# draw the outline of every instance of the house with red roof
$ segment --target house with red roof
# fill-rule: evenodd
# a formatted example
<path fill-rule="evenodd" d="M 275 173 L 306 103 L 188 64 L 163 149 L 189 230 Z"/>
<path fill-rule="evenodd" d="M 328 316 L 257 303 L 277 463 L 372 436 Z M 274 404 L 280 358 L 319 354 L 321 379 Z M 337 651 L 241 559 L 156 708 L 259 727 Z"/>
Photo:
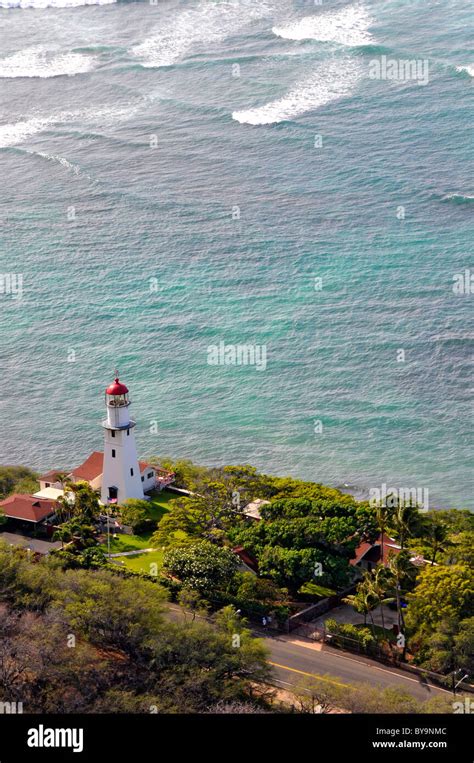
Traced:
<path fill-rule="evenodd" d="M 51 519 L 54 515 L 55 511 L 55 503 L 52 501 L 44 500 L 25 494 L 13 494 L 0 502 L 0 512 L 8 519 L 13 520 L 18 525 L 27 526 L 27 530 L 37 529 L 40 525 L 45 524 L 45 520 Z"/>
<path fill-rule="evenodd" d="M 369 571 L 379 564 L 388 565 L 389 561 L 390 555 L 397 555 L 401 552 L 402 548 L 395 539 L 391 537 L 386 533 L 380 533 L 378 537 L 373 543 L 367 542 L 362 542 L 356 549 L 354 558 L 350 560 L 350 564 L 357 569 Z M 410 557 L 410 561 L 417 566 L 430 563 L 429 561 L 418 555 L 413 555 Z"/>

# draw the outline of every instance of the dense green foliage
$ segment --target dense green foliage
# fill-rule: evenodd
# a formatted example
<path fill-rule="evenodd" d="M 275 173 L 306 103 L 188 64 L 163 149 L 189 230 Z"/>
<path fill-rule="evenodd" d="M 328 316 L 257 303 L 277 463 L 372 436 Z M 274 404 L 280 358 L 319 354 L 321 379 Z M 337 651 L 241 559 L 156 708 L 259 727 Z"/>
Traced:
<path fill-rule="evenodd" d="M 214 625 L 203 622 L 172 622 L 165 615 L 165 594 L 159 585 L 135 578 L 126 579 L 104 570 L 65 570 L 54 560 L 31 563 L 24 552 L 0 545 L 0 701 L 22 701 L 26 712 L 151 712 L 203 712 L 220 701 L 248 700 L 252 697 L 252 682 L 264 679 L 268 674 L 264 650 L 260 642 L 252 638 L 243 621 L 231 610 L 219 614 Z M 235 645 L 235 634 L 239 634 L 239 644 Z"/>
<path fill-rule="evenodd" d="M 35 472 L 28 468 L 23 466 L 0 466 L 0 499 L 7 497 L 13 493 L 36 493 L 39 489 L 38 476 Z"/>
<path fill-rule="evenodd" d="M 230 581 L 235 574 L 237 567 L 237 557 L 228 549 L 219 547 L 207 541 L 200 541 L 181 548 L 171 549 L 165 553 L 163 567 L 166 572 L 175 577 L 191 588 L 204 594 L 227 587 Z"/>
<path fill-rule="evenodd" d="M 147 500 L 133 499 L 128 499 L 120 508 L 120 519 L 123 524 L 131 527 L 134 534 L 141 534 L 152 531 L 157 524 L 154 520 L 149 518 L 149 506 Z"/>
<path fill-rule="evenodd" d="M 324 492 L 317 498 L 318 491 L 313 490 L 313 497 L 292 498 L 275 500 L 261 509 L 262 520 L 249 525 L 235 527 L 230 534 L 233 542 L 243 546 L 255 556 L 258 561 L 260 574 L 274 580 L 278 585 L 287 586 L 295 593 L 302 584 L 312 581 L 320 585 L 332 588 L 342 588 L 350 581 L 351 575 L 350 559 L 361 540 L 376 536 L 376 527 L 373 513 L 364 505 L 359 504 L 349 496 L 343 496 L 334 490 L 330 499 Z"/>

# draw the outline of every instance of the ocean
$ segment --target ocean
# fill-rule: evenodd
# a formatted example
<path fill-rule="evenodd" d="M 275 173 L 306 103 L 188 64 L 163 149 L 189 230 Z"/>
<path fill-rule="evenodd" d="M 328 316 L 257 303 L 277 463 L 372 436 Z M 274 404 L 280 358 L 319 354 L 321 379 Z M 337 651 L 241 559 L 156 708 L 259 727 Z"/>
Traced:
<path fill-rule="evenodd" d="M 102 443 L 103 389 L 113 379 L 115 366 L 131 391 L 140 456 L 169 455 L 206 464 L 250 463 L 268 473 L 296 476 L 338 486 L 360 495 L 383 484 L 429 490 L 430 507 L 474 508 L 472 457 L 473 222 L 472 125 L 474 54 L 471 47 L 473 12 L 470 0 L 372 0 L 364 3 L 298 0 L 159 0 L 155 2 L 86 2 L 82 0 L 0 0 L 0 153 L 2 184 L 0 192 L 0 462 L 44 469 L 75 466 Z M 266 364 L 209 365 L 209 346 L 265 347 Z"/>

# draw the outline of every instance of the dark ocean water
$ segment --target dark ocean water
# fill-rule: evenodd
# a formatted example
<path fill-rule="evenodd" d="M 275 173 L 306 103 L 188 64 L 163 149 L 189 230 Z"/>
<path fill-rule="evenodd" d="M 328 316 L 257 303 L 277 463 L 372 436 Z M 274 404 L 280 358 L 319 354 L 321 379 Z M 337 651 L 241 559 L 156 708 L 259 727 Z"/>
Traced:
<path fill-rule="evenodd" d="M 383 484 L 429 489 L 431 505 L 472 507 L 472 295 L 453 293 L 453 277 L 471 267 L 473 234 L 472 117 L 474 54 L 469 48 L 473 13 L 468 0 L 311 3 L 281 0 L 85 4 L 35 1 L 0 0 L 0 156 L 3 183 L 0 193 L 0 273 L 23 275 L 23 298 L 0 292 L 0 377 L 2 381 L 0 463 L 25 463 L 38 468 L 74 466 L 101 444 L 102 392 L 116 365 L 132 392 L 140 453 L 189 457 L 202 464 L 249 462 L 269 472 L 293 475 L 363 490 Z M 209 366 L 206 348 L 219 343 L 266 345 L 267 366 Z M 370 62 L 382 58 L 428 62 L 429 83 L 369 78 Z"/>

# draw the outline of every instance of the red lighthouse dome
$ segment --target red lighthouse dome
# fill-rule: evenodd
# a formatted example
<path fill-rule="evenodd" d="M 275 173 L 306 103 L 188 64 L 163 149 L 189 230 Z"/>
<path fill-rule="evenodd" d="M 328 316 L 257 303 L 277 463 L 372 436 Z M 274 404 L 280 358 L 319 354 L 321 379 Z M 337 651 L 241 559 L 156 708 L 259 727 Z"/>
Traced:
<path fill-rule="evenodd" d="M 127 394 L 129 391 L 127 387 L 119 381 L 119 378 L 117 377 L 112 384 L 107 387 L 105 391 L 107 395 L 115 396 Z"/>

